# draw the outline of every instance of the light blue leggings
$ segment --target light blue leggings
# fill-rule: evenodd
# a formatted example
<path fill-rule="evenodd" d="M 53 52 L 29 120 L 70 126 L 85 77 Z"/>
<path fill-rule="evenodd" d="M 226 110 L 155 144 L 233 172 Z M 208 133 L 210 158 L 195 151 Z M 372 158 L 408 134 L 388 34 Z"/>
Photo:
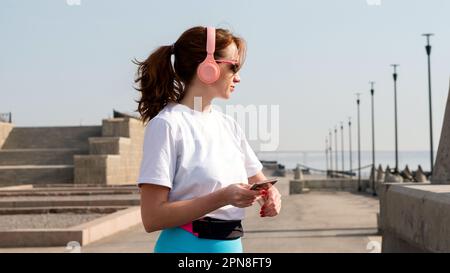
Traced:
<path fill-rule="evenodd" d="M 202 239 L 183 229 L 177 227 L 175 228 L 164 229 L 161 233 L 154 248 L 154 253 L 243 253 L 241 238 L 230 240 L 224 240 Z"/>

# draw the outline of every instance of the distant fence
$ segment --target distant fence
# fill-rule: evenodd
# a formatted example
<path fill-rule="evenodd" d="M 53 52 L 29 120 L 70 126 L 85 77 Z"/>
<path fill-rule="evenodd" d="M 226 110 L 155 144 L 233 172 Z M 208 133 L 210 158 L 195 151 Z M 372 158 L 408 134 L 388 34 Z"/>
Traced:
<path fill-rule="evenodd" d="M 352 176 L 356 176 L 355 170 L 356 171 L 360 170 L 359 169 L 363 170 L 364 169 L 371 168 L 372 166 L 372 164 L 367 165 L 360 168 L 355 168 L 347 171 L 331 170 L 324 170 L 311 167 L 308 166 L 303 164 L 297 164 L 298 167 L 303 168 L 302 172 L 307 172 L 307 173 L 312 171 L 320 173 L 325 173 L 329 176 L 333 174 Z"/>
<path fill-rule="evenodd" d="M 8 113 L 0 113 L 0 122 L 12 123 L 12 113 L 10 112 Z"/>

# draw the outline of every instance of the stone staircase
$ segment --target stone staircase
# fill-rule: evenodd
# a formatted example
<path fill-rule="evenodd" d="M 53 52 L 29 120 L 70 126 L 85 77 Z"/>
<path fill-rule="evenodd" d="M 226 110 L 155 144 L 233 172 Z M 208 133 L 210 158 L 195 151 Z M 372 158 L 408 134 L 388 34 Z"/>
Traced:
<path fill-rule="evenodd" d="M 74 179 L 74 155 L 83 155 L 89 153 L 89 143 L 88 139 L 91 137 L 100 137 L 102 134 L 102 126 L 82 126 L 78 127 L 13 127 L 1 146 L 0 153 L 0 185 L 5 186 L 9 185 L 28 184 L 58 184 L 73 183 Z"/>

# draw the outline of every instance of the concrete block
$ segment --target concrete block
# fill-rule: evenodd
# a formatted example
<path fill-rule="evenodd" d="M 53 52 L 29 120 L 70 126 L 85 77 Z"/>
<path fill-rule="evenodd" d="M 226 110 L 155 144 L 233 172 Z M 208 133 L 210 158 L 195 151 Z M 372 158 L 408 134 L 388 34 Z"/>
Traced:
<path fill-rule="evenodd" d="M 128 153 L 130 148 L 131 140 L 132 139 L 120 137 L 93 137 L 89 139 L 89 151 L 91 155 L 104 154 L 121 154 Z"/>
<path fill-rule="evenodd" d="M 106 171 L 107 161 L 108 155 L 74 155 L 74 184 L 106 184 Z"/>
<path fill-rule="evenodd" d="M 95 160 L 86 158 L 75 163 L 75 183 L 88 183 L 88 181 L 101 184 L 114 184 L 135 183 L 139 171 L 142 154 L 142 148 L 144 132 L 144 125 L 138 120 L 127 118 L 116 118 L 112 119 L 104 119 L 102 127 L 102 138 L 92 138 L 89 140 L 90 146 L 90 155 L 116 155 L 119 157 L 109 157 L 97 159 L 105 161 L 105 169 L 102 173 L 100 170 L 89 170 L 90 166 L 89 160 Z M 77 168 L 85 168 L 82 170 L 77 170 Z"/>
<path fill-rule="evenodd" d="M 2 186 L 9 186 L 25 184 L 53 184 L 72 183 L 73 179 L 73 175 L 74 169 L 73 165 L 41 165 L 43 166 L 35 165 L 22 165 L 20 166 L 0 166 L 0 182 Z"/>
<path fill-rule="evenodd" d="M 28 190 L 33 189 L 33 185 L 29 184 L 25 184 L 25 185 L 12 186 L 0 187 L 0 191 L 10 191 L 19 190 L 17 191 Z"/>
<path fill-rule="evenodd" d="M 300 180 L 296 179 L 294 180 L 290 180 L 289 185 L 289 194 L 299 194 L 303 193 L 305 186 L 305 184 L 303 180 Z"/>
<path fill-rule="evenodd" d="M 380 221 L 383 232 L 383 241 L 382 252 L 450 252 L 450 185 L 436 185 L 412 183 L 403 183 L 399 184 L 387 184 L 380 193 Z"/>
<path fill-rule="evenodd" d="M 135 206 L 130 208 L 129 208 L 92 221 L 72 228 L 74 230 L 82 230 L 83 234 L 82 238 L 81 245 L 85 245 L 101 239 L 123 230 L 125 230 L 133 226 L 140 224 L 142 220 L 139 206 Z"/>
<path fill-rule="evenodd" d="M 35 230 L 24 230 L 4 231 L 0 231 L 0 247 L 42 247 L 63 246 L 67 245 L 68 242 L 72 241 L 83 242 L 82 232 L 78 230 L 55 229 L 53 230 L 37 229 Z"/>
<path fill-rule="evenodd" d="M 116 212 L 84 224 L 65 229 L 48 229 L 0 231 L 0 247 L 45 247 L 64 246 L 73 241 L 78 242 L 81 246 L 86 245 L 112 235 L 116 233 L 137 225 L 141 223 L 140 206 L 134 206 L 127 209 Z"/>
<path fill-rule="evenodd" d="M 307 179 L 303 180 L 303 184 L 301 187 L 307 188 L 311 190 L 336 191 L 347 191 L 356 192 L 358 188 L 358 180 L 354 179 Z M 292 184 L 292 191 L 295 192 L 301 185 L 294 180 L 289 184 Z M 364 182 L 368 180 L 362 180 L 361 183 L 364 186 Z M 366 187 L 363 187 L 362 186 L 364 192 Z"/>
<path fill-rule="evenodd" d="M 124 137 L 129 138 L 130 136 L 130 119 L 128 118 L 114 118 L 110 119 L 103 119 L 102 124 L 102 136 L 105 137 Z"/>
<path fill-rule="evenodd" d="M 127 184 L 131 183 L 127 179 L 127 171 L 126 166 L 123 165 L 123 159 L 121 155 L 78 155 L 74 157 L 75 166 L 74 181 L 75 184 L 100 184 L 104 185 L 121 184 Z"/>

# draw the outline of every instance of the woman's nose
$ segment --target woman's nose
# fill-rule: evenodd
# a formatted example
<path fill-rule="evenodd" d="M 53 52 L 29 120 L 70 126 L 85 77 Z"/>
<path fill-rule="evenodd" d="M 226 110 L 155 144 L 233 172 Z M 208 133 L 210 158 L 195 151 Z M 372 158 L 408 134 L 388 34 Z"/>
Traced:
<path fill-rule="evenodd" d="M 240 81 L 240 77 L 239 73 L 236 73 L 233 78 L 233 82 L 235 83 L 239 83 Z"/>

